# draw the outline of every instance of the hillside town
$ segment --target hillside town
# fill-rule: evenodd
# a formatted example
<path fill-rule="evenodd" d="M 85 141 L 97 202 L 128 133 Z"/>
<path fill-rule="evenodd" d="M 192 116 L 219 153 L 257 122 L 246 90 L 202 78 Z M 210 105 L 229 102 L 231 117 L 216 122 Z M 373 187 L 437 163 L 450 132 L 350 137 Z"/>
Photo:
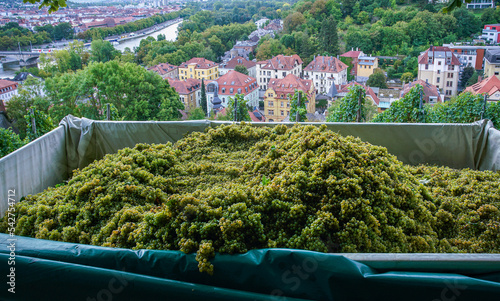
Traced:
<path fill-rule="evenodd" d="M 393 103 L 404 97 L 417 85 L 422 87 L 421 104 L 432 106 L 446 102 L 463 92 L 478 94 L 488 93 L 488 102 L 500 99 L 498 80 L 500 72 L 500 24 L 484 24 L 481 34 L 466 42 L 445 43 L 424 47 L 414 56 L 395 53 L 390 55 L 374 51 L 368 53 L 362 43 L 345 45 L 344 52 L 332 48 L 334 56 L 325 51 L 308 50 L 305 57 L 297 43 L 293 44 L 298 51 L 292 52 L 284 38 L 295 40 L 297 32 L 290 30 L 289 15 L 285 20 L 278 18 L 255 18 L 244 26 L 252 26 L 252 31 L 242 35 L 243 39 L 228 40 L 223 43 L 226 49 L 219 47 L 219 34 L 205 40 L 209 52 L 202 57 L 195 54 L 179 56 L 173 50 L 154 49 L 158 47 L 166 47 L 164 42 L 149 37 L 150 48 L 142 39 L 139 47 L 131 49 L 135 61 L 148 70 L 157 74 L 176 92 L 183 109 L 178 109 L 181 119 L 189 119 L 192 111 L 198 108 L 205 112 L 205 119 L 229 118 L 227 110 L 238 94 L 242 96 L 248 108 L 248 114 L 253 121 L 266 122 L 279 122 L 295 120 L 290 118 L 294 95 L 300 90 L 307 99 L 299 99 L 305 106 L 308 121 L 326 121 L 331 107 L 348 95 L 352 87 L 361 87 L 374 113 L 381 113 L 389 109 Z M 11 6 L 0 9 L 1 23 L 6 24 L 16 19 L 20 26 L 32 30 L 46 24 L 69 23 L 75 34 L 93 32 L 98 29 L 110 29 L 155 15 L 167 15 L 181 10 L 182 6 L 157 1 L 153 3 L 130 4 L 119 6 L 87 6 L 79 8 L 63 8 L 49 15 L 46 8 L 39 10 L 35 5 Z M 24 72 L 14 78 L 2 80 L 0 96 L 6 106 L 15 95 L 21 82 L 19 78 L 30 74 Z M 38 71 L 47 73 L 59 64 L 55 55 L 47 54 L 37 60 Z M 203 22 L 191 18 L 182 24 L 182 39 L 198 26 Z M 278 41 L 284 44 L 281 51 L 272 50 L 270 41 Z M 190 43 L 175 41 L 186 49 L 183 53 L 192 52 Z M 156 51 L 171 51 L 159 57 Z M 202 11 L 194 16 L 205 17 L 206 11 Z M 88 42 L 86 52 L 92 52 Z M 134 32 L 124 35 L 133 38 Z M 331 34 L 327 27 L 323 34 Z M 471 11 L 476 7 L 467 6 Z M 168 44 L 171 49 L 178 47 Z"/>
<path fill-rule="evenodd" d="M 148 6 L 144 3 L 136 5 L 116 6 L 109 6 L 67 7 L 61 9 L 53 13 L 49 13 L 47 8 L 39 9 L 39 5 L 29 4 L 18 5 L 4 3 L 0 9 L 0 26 L 12 22 L 16 22 L 22 27 L 33 30 L 38 26 L 51 25 L 57 25 L 61 23 L 69 23 L 76 33 L 81 32 L 94 27 L 113 27 L 117 25 L 123 25 L 130 22 L 153 16 L 157 14 L 164 14 L 180 10 L 180 5 L 168 5 Z"/>
<path fill-rule="evenodd" d="M 493 0 L 179 0 L 23 0 L 0 0 L 0 196 L 0 264 L 4 271 L 4 288 L 0 292 L 0 300 L 263 300 L 496 300 L 500 294 L 500 10 Z"/>

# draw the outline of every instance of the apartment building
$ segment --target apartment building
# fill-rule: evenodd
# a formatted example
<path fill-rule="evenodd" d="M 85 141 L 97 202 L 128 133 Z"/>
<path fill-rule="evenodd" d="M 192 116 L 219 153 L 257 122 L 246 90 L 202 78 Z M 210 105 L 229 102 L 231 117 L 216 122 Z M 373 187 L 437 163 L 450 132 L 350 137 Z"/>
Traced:
<path fill-rule="evenodd" d="M 271 59 L 257 62 L 256 70 L 257 74 L 257 80 L 259 85 L 262 90 L 267 90 L 269 83 L 272 79 L 284 79 L 287 75 L 292 74 L 300 78 L 302 71 L 303 60 L 297 55 L 286 56 L 282 55 L 277 56 Z"/>
<path fill-rule="evenodd" d="M 436 46 L 430 46 L 430 48 L 421 54 L 418 59 L 418 79 L 436 86 L 444 96 L 446 99 L 456 95 L 458 86 L 460 61 L 448 47 Z"/>

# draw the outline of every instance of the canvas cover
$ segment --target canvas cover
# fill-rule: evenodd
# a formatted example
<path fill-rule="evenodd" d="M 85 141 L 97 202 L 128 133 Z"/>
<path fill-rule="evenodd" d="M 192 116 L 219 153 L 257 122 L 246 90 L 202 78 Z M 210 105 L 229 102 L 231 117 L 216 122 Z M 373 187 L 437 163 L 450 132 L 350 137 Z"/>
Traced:
<path fill-rule="evenodd" d="M 126 250 L 57 242 L 0 234 L 0 268 L 9 274 L 12 246 L 14 242 L 16 294 L 8 292 L 10 277 L 5 277 L 0 292 L 0 300 L 215 300 L 497 300 L 500 295 L 500 255 L 492 254 L 324 254 L 301 250 L 273 249 L 253 250 L 245 254 L 233 255 L 217 254 L 213 261 L 215 272 L 213 276 L 199 272 L 194 254 L 184 254 L 178 251 Z M 158 143 L 175 142 L 189 132 L 198 131 L 227 122 L 204 121 L 160 122 L 127 122 L 97 121 L 67 116 L 58 128 L 0 160 L 0 191 L 3 196 L 0 211 L 3 216 L 9 201 L 19 201 L 25 195 L 38 193 L 67 179 L 75 168 L 83 168 L 93 161 L 124 147 L 132 147 L 138 143 Z M 484 120 L 471 124 L 421 124 L 325 123 L 330 129 L 344 135 L 352 135 L 372 144 L 384 146 L 402 161 L 409 164 L 432 164 L 483 170 L 500 170 L 500 132 L 488 121 Z M 254 123 L 255 126 L 273 126 L 277 123 Z"/>

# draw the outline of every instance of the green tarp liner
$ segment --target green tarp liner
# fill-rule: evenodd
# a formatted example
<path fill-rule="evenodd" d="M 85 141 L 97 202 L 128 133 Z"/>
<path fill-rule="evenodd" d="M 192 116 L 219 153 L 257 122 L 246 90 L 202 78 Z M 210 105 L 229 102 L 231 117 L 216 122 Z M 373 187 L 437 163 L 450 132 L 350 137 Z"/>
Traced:
<path fill-rule="evenodd" d="M 16 294 L 8 293 L 10 245 L 10 236 L 3 233 L 0 237 L 0 264 L 5 275 L 0 300 L 282 300 L 286 298 L 324 300 L 500 300 L 500 255 L 465 254 L 461 257 L 454 254 L 323 254 L 307 251 L 275 249 L 255 250 L 239 255 L 217 255 L 213 261 L 216 271 L 214 276 L 199 273 L 194 254 L 188 255 L 174 251 L 137 251 L 96 247 L 19 237 L 15 237 L 15 268 Z M 175 142 L 189 132 L 202 130 L 224 123 L 211 121 L 159 122 L 127 122 L 95 121 L 67 116 L 58 128 L 0 160 L 0 215 L 8 208 L 8 196 L 17 202 L 23 196 L 40 192 L 65 180 L 74 168 L 81 168 L 109 153 L 140 143 L 156 143 Z M 384 146 L 402 161 L 409 164 L 425 163 L 483 170 L 500 170 L 500 133 L 488 120 L 470 124 L 421 124 L 325 123 L 329 128 L 344 135 L 351 135 L 373 144 Z M 254 123 L 255 126 L 273 126 L 277 123 Z"/>
<path fill-rule="evenodd" d="M 0 294 L 1 300 L 399 300 L 500 300 L 500 255 L 487 255 L 469 256 L 454 260 L 451 266 L 449 260 L 443 260 L 449 254 L 428 254 L 414 255 L 404 260 L 356 262 L 341 255 L 283 249 L 261 249 L 238 255 L 217 255 L 213 262 L 215 269 L 214 276 L 199 272 L 194 254 L 185 254 L 179 251 L 128 250 L 16 237 L 15 246 L 15 294 L 8 292 L 8 284 L 4 280 Z M 10 236 L 3 233 L 0 237 L 0 266 L 5 275 L 8 271 L 9 243 Z M 406 254 L 391 254 L 393 259 Z M 417 260 L 420 255 L 426 260 Z"/>

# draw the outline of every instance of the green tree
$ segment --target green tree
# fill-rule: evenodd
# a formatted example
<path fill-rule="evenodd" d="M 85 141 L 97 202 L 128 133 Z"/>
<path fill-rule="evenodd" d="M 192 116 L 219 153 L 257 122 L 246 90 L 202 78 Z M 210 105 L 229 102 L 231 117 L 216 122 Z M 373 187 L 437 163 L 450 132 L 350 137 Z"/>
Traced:
<path fill-rule="evenodd" d="M 466 86 L 470 86 L 478 82 L 479 76 L 477 72 L 474 72 L 472 76 L 471 76 L 467 82 Z"/>
<path fill-rule="evenodd" d="M 408 83 L 413 81 L 414 77 L 412 73 L 410 72 L 406 72 L 402 74 L 401 79 L 400 77 L 401 82 Z"/>
<path fill-rule="evenodd" d="M 55 127 L 51 118 L 46 114 L 41 111 L 33 107 L 28 110 L 28 114 L 24 116 L 24 120 L 26 123 L 26 130 L 27 138 L 32 141 L 40 137 L 54 129 Z M 35 125 L 35 128 L 33 128 L 33 120 Z"/>
<path fill-rule="evenodd" d="M 468 123 L 480 120 L 483 113 L 490 112 L 494 112 L 494 110 L 487 110 L 483 112 L 484 103 L 482 94 L 476 95 L 469 92 L 464 92 L 446 102 L 435 105 L 430 116 L 432 122 L 441 123 Z M 495 116 L 488 116 L 485 114 L 484 118 L 495 118 Z"/>
<path fill-rule="evenodd" d="M 198 107 L 197 107 L 193 109 L 192 109 L 188 112 L 189 120 L 201 120 L 205 119 L 206 116 L 202 108 Z"/>
<path fill-rule="evenodd" d="M 248 69 L 243 65 L 236 65 L 234 70 L 243 74 L 248 75 Z"/>
<path fill-rule="evenodd" d="M 467 84 L 469 80 L 473 75 L 475 73 L 475 69 L 473 68 L 474 67 L 469 66 L 465 67 L 460 78 L 460 86 L 463 87 Z"/>
<path fill-rule="evenodd" d="M 18 149 L 24 145 L 25 145 L 25 141 L 21 140 L 20 136 L 17 134 L 13 132 L 11 128 L 7 129 L 3 128 L 0 127 L 0 158 Z"/>
<path fill-rule="evenodd" d="M 303 91 L 299 90 L 295 90 L 294 94 L 290 100 L 291 107 L 290 110 L 290 121 L 293 122 L 302 122 L 307 121 L 307 112 L 306 103 L 308 100 L 307 94 Z M 299 119 L 298 121 L 296 120 L 297 112 L 299 113 Z M 299 101 L 299 96 L 300 98 L 300 104 Z"/>
<path fill-rule="evenodd" d="M 119 116 L 125 120 L 176 120 L 181 117 L 178 109 L 184 109 L 177 93 L 159 75 L 148 71 L 144 68 L 135 64 L 121 62 L 114 60 L 104 63 L 90 63 L 88 67 L 75 73 L 66 74 L 47 80 L 47 91 L 51 98 L 54 106 L 51 110 L 63 111 L 68 109 L 78 114 L 78 110 L 82 110 L 81 114 L 92 118 L 103 119 L 105 103 L 111 103 L 116 107 Z"/>
<path fill-rule="evenodd" d="M 322 50 L 326 52 L 330 55 L 336 56 L 339 52 L 339 44 L 337 30 L 337 22 L 333 16 L 329 16 L 327 19 L 323 20 L 319 37 L 321 42 Z"/>
<path fill-rule="evenodd" d="M 201 90 L 201 101 L 200 99 L 202 111 L 203 111 L 206 117 L 207 114 L 207 103 L 206 88 L 204 83 L 204 79 L 202 77 Z"/>
<path fill-rule="evenodd" d="M 299 12 L 294 12 L 286 17 L 283 25 L 284 29 L 283 29 L 285 33 L 291 33 L 296 30 L 298 29 L 298 27 L 306 22 L 306 20 L 303 14 Z"/>
<path fill-rule="evenodd" d="M 114 59 L 116 57 L 120 55 L 120 52 L 114 48 L 112 44 L 108 41 L 100 40 L 94 40 L 91 44 L 91 55 L 90 59 L 95 62 L 107 62 Z"/>
<path fill-rule="evenodd" d="M 455 31 L 459 39 L 460 38 L 468 38 L 475 34 L 475 33 L 479 32 L 481 24 L 480 20 L 469 10 L 464 7 L 454 10 L 453 15 L 457 20 L 456 24 Z"/>
<path fill-rule="evenodd" d="M 328 113 L 327 122 L 356 122 L 357 120 L 362 121 L 366 121 L 366 109 L 365 105 L 366 99 L 366 91 L 362 86 L 358 85 L 354 85 L 349 88 L 349 91 L 346 96 L 336 102 L 338 103 L 328 109 Z"/>
<path fill-rule="evenodd" d="M 388 88 L 388 87 L 386 83 L 386 77 L 384 73 L 380 68 L 376 68 L 373 74 L 369 76 L 369 78 L 366 84 L 368 86 L 373 87 L 377 87 L 385 89 Z"/>
<path fill-rule="evenodd" d="M 421 123 L 425 122 L 429 119 L 429 115 L 427 106 L 424 106 L 421 110 L 420 105 L 420 97 L 423 96 L 423 87 L 420 85 L 416 85 L 402 98 L 396 101 L 391 104 L 390 108 L 379 114 L 373 119 L 373 122 L 386 122 L 409 123 Z"/>
<path fill-rule="evenodd" d="M 28 130 L 25 121 L 24 116 L 28 113 L 29 109 L 33 107 L 38 110 L 46 113 L 50 105 L 50 99 L 44 95 L 43 91 L 44 87 L 42 80 L 32 77 L 28 77 L 18 89 L 18 94 L 12 98 L 6 105 L 6 110 L 13 123 L 13 126 L 18 129 L 21 139 L 24 139 L 27 135 Z"/>
<path fill-rule="evenodd" d="M 70 23 L 64 22 L 59 24 L 54 27 L 54 35 L 56 40 L 66 39 L 70 39 L 73 38 L 74 31 L 73 28 Z"/>
<path fill-rule="evenodd" d="M 243 121 L 251 121 L 249 113 L 249 108 L 247 104 L 247 100 L 245 99 L 243 94 L 237 94 L 233 97 L 229 97 L 228 105 L 226 109 L 226 115 L 217 119 L 222 120 Z M 235 119 L 235 100 L 237 104 L 236 120 Z"/>

